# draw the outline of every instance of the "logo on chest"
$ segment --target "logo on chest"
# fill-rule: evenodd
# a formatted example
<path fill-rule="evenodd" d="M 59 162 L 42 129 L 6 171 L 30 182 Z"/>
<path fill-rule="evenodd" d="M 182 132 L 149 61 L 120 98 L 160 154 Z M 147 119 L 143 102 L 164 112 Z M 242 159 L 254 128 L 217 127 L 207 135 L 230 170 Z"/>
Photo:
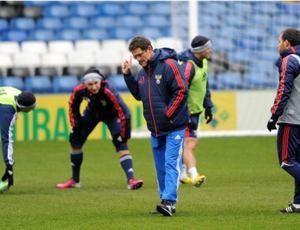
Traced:
<path fill-rule="evenodd" d="M 87 101 L 89 103 L 92 101 L 87 97 L 83 97 L 83 100 Z"/>
<path fill-rule="evenodd" d="M 103 106 L 107 106 L 107 102 L 104 100 L 100 100 L 100 101 L 102 105 Z"/>
<path fill-rule="evenodd" d="M 161 82 L 162 75 L 155 75 L 156 83 L 156 84 L 160 84 Z"/>

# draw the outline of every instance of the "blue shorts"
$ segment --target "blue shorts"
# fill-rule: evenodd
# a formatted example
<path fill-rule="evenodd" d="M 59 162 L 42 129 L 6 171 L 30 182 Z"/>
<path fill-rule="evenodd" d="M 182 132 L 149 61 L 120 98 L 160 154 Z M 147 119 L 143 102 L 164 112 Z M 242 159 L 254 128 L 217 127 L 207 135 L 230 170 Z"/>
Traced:
<path fill-rule="evenodd" d="M 201 113 L 197 113 L 199 114 L 192 114 L 190 117 L 190 118 L 193 122 L 193 123 L 197 124 L 196 129 L 194 130 L 192 130 L 187 126 L 185 130 L 185 137 L 188 138 L 197 138 L 197 132 L 199 120 L 199 117 Z"/>
<path fill-rule="evenodd" d="M 89 135 L 97 125 L 98 123 L 102 121 L 103 122 L 107 125 L 112 137 L 116 135 L 121 133 L 121 123 L 120 118 L 116 115 L 102 120 L 93 115 L 88 109 L 86 109 L 81 119 L 81 135 L 79 139 L 79 137 L 75 137 L 71 142 L 71 146 L 74 148 L 81 148 L 84 144 Z M 128 146 L 127 141 L 117 145 L 114 144 L 117 152 L 121 150 L 128 150 Z"/>

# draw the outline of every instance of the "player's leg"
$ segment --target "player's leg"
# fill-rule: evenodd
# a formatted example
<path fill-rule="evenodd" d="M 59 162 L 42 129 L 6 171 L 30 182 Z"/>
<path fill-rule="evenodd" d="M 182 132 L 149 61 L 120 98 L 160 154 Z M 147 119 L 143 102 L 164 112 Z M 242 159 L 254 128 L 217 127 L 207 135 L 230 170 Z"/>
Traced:
<path fill-rule="evenodd" d="M 132 156 L 129 151 L 128 149 L 128 145 L 127 141 L 119 140 L 117 139 L 120 137 L 121 131 L 121 122 L 118 116 L 116 116 L 111 118 L 104 121 L 105 124 L 107 125 L 113 139 L 112 141 L 119 155 L 119 158 L 120 164 L 126 175 L 128 187 L 127 188 L 131 190 L 132 189 L 137 189 L 141 188 L 143 184 L 143 180 L 135 180 L 134 178 L 133 161 Z"/>
<path fill-rule="evenodd" d="M 293 204 L 291 204 L 286 208 L 279 211 L 281 212 L 287 213 L 292 212 L 300 212 L 300 165 L 297 161 L 299 152 L 300 144 L 300 129 L 297 127 L 286 125 L 279 125 L 277 137 L 277 148 L 280 166 L 293 177 L 295 181 L 295 191 Z"/>
<path fill-rule="evenodd" d="M 82 147 L 86 141 L 88 136 L 93 130 L 95 128 L 99 121 L 87 110 L 86 109 L 81 119 L 82 126 L 81 129 L 80 136 L 78 136 L 70 140 L 71 147 L 70 156 L 71 163 L 72 169 L 72 178 L 66 182 L 62 184 L 57 184 L 57 188 L 65 188 L 76 187 L 80 187 L 80 173 L 81 165 L 83 161 L 83 154 Z"/>

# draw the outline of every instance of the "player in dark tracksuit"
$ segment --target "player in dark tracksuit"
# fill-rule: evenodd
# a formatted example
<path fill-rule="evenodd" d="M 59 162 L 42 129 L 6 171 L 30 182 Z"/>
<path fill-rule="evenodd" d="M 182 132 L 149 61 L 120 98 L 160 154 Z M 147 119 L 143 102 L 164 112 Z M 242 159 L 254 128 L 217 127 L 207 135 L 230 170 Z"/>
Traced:
<path fill-rule="evenodd" d="M 280 75 L 279 80 L 279 84 L 274 104 L 271 109 L 272 115 L 267 126 L 269 130 L 276 129 L 276 123 L 278 123 L 279 127 L 277 135 L 277 147 L 280 166 L 294 178 L 295 182 L 295 190 L 293 203 L 286 208 L 279 211 L 283 213 L 300 213 L 300 33 L 297 29 L 290 28 L 283 31 L 279 37 L 278 49 L 281 57 L 278 60 L 276 64 L 279 70 Z"/>
<path fill-rule="evenodd" d="M 91 133 L 98 123 L 102 121 L 107 125 L 112 137 L 112 140 L 117 152 L 119 153 L 121 165 L 127 175 L 128 189 L 137 189 L 141 187 L 144 181 L 140 180 L 134 180 L 132 158 L 128 150 L 128 146 L 127 141 L 130 137 L 131 133 L 131 116 L 128 108 L 119 94 L 108 82 L 102 74 L 98 70 L 90 69 L 85 74 L 83 78 L 84 83 L 77 86 L 74 90 L 69 101 L 69 112 L 71 125 L 73 129 L 70 135 L 71 151 L 71 159 L 73 174 L 72 178 L 65 183 L 56 185 L 59 188 L 80 187 L 80 169 L 83 157 L 82 147 L 90 133 Z M 88 104 L 83 114 L 80 113 L 80 105 L 83 100 L 87 100 Z"/>
<path fill-rule="evenodd" d="M 179 185 L 179 177 L 182 160 L 182 155 L 184 144 L 184 138 L 185 128 L 188 122 L 188 112 L 187 103 L 188 87 L 184 75 L 177 62 L 177 55 L 175 51 L 171 49 L 165 48 L 153 50 L 151 43 L 147 38 L 141 37 L 136 37 L 131 40 L 129 49 L 134 58 L 138 60 L 139 64 L 143 67 L 138 74 L 137 79 L 132 76 L 130 69 L 132 64 L 131 60 L 123 62 L 122 69 L 126 83 L 130 91 L 135 98 L 143 102 L 144 116 L 147 122 L 148 129 L 151 131 L 151 141 L 156 170 L 159 190 L 159 195 L 162 202 L 157 205 L 157 211 L 167 216 L 171 216 L 175 211 L 174 205 L 177 201 L 177 192 Z"/>

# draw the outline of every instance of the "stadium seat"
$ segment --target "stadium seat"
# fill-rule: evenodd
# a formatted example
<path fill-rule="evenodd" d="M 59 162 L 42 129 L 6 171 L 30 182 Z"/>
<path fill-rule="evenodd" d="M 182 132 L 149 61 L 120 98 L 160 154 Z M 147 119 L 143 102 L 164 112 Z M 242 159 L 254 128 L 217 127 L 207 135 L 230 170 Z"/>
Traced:
<path fill-rule="evenodd" d="M 0 85 L 3 86 L 9 86 L 14 87 L 22 91 L 24 91 L 26 89 L 24 81 L 22 78 L 23 77 L 15 76 L 10 76 L 6 77 L 3 78 L 2 76 L 0 79 Z"/>
<path fill-rule="evenodd" d="M 119 4 L 111 2 L 105 2 L 103 5 L 99 6 L 99 11 L 100 15 L 109 16 L 114 16 L 123 15 L 125 12 L 125 10 L 121 4 Z"/>
<path fill-rule="evenodd" d="M 137 35 L 138 34 L 141 36 L 154 39 L 157 39 L 163 36 L 161 32 L 158 28 L 144 28 L 142 29 L 137 31 Z"/>
<path fill-rule="evenodd" d="M 68 6 L 63 5 L 59 5 L 55 4 L 54 5 L 50 5 L 45 7 L 44 10 L 44 16 L 49 17 L 67 18 L 71 16 L 71 12 Z"/>
<path fill-rule="evenodd" d="M 79 83 L 77 76 L 55 76 L 53 79 L 54 94 L 55 93 L 72 93 L 72 92 L 74 89 Z"/>
<path fill-rule="evenodd" d="M 2 70 L 6 70 L 8 68 L 13 66 L 13 61 L 10 55 L 6 54 L 4 54 L 0 53 L 0 67 Z"/>
<path fill-rule="evenodd" d="M 270 25 L 271 22 L 272 24 L 272 20 L 273 20 L 271 16 L 267 14 L 256 14 L 251 17 L 251 23 L 255 24 L 253 25 L 261 26 Z"/>
<path fill-rule="evenodd" d="M 30 77 L 26 77 L 25 83 L 26 85 L 26 89 L 34 93 L 38 93 L 42 94 L 49 93 L 53 93 L 53 85 L 51 81 L 50 77 L 46 76 L 37 76 L 33 77 L 29 76 Z"/>
<path fill-rule="evenodd" d="M 27 6 L 39 6 L 43 7 L 51 5 L 53 2 L 54 1 L 24 1 L 24 5 Z"/>
<path fill-rule="evenodd" d="M 242 89 L 243 85 L 243 82 L 242 77 L 240 73 L 232 72 L 226 72 L 224 73 L 219 73 L 218 75 L 218 79 L 223 87 L 225 88 L 223 89 Z"/>
<path fill-rule="evenodd" d="M 85 17 L 72 17 L 65 20 L 65 28 L 76 29 L 84 29 L 89 28 L 89 24 L 90 24 L 88 19 Z"/>
<path fill-rule="evenodd" d="M 84 67 L 80 66 L 66 66 L 68 67 L 64 67 L 63 70 L 62 75 L 70 75 L 80 77 L 84 74 L 85 70 Z"/>
<path fill-rule="evenodd" d="M 101 73 L 102 74 L 106 77 L 107 77 L 112 74 L 112 68 L 109 66 L 101 66 L 99 69 Z"/>
<path fill-rule="evenodd" d="M 19 16 L 18 12 L 16 10 L 13 6 L 1 6 L 0 9 L 0 18 L 2 18 L 11 19 L 11 18 Z"/>
<path fill-rule="evenodd" d="M 78 40 L 76 41 L 75 42 L 75 50 L 78 51 L 82 51 L 95 52 L 99 52 L 101 50 L 101 46 L 99 41 L 97 40 Z"/>
<path fill-rule="evenodd" d="M 68 66 L 81 66 L 87 68 L 94 66 L 95 66 L 95 57 L 93 53 L 91 52 L 83 51 L 80 51 L 76 52 L 68 53 L 67 58 L 68 62 Z"/>
<path fill-rule="evenodd" d="M 63 29 L 58 32 L 57 33 L 57 39 L 60 40 L 65 40 L 75 42 L 73 41 L 80 40 L 82 35 L 81 34 L 80 30 L 74 29 Z"/>
<path fill-rule="evenodd" d="M 206 16 L 207 15 L 200 17 L 199 21 L 200 27 L 204 25 L 208 27 L 221 28 L 223 27 L 219 26 L 223 23 L 222 22 L 221 18 L 217 15 L 212 15 Z"/>
<path fill-rule="evenodd" d="M 267 76 L 266 72 L 254 71 L 255 72 L 250 72 L 245 74 L 245 84 L 244 88 L 249 89 L 261 89 L 270 88 L 272 87 L 271 82 L 268 75 Z"/>
<path fill-rule="evenodd" d="M 108 31 L 104 29 L 92 28 L 91 29 L 87 29 L 83 31 L 82 39 L 100 40 L 102 40 L 110 38 L 110 35 Z"/>
<path fill-rule="evenodd" d="M 240 28 L 242 28 L 245 24 L 246 18 L 243 16 L 236 14 L 228 14 L 225 18 L 225 22 L 227 25 L 228 26 L 234 26 Z"/>
<path fill-rule="evenodd" d="M 74 16 L 87 17 L 93 17 L 98 16 L 98 8 L 96 6 L 89 4 L 77 4 L 72 6 L 72 13 Z"/>
<path fill-rule="evenodd" d="M 128 90 L 127 86 L 124 79 L 123 74 L 118 74 L 120 75 L 112 75 L 108 77 L 108 79 L 109 83 L 117 89 L 117 91 L 122 92 L 127 92 Z"/>
<path fill-rule="evenodd" d="M 179 52 L 183 50 L 183 44 L 182 40 L 170 37 L 162 37 L 157 39 L 156 40 L 156 44 L 157 48 L 161 48 L 166 47 L 173 49 L 174 49 Z"/>
<path fill-rule="evenodd" d="M 121 39 L 128 40 L 132 38 L 136 35 L 135 30 L 130 28 L 121 28 L 117 27 L 113 32 L 113 38 L 117 39 Z"/>
<path fill-rule="evenodd" d="M 25 42 L 21 43 L 21 49 L 23 53 L 34 53 L 41 54 L 46 53 L 48 52 L 48 48 L 46 43 L 43 41 L 23 41 Z"/>
<path fill-rule="evenodd" d="M 155 15 L 150 15 L 147 17 L 145 17 L 145 26 L 152 27 L 156 28 L 167 27 L 171 26 L 171 24 L 170 20 L 167 20 L 167 17 L 163 16 Z"/>
<path fill-rule="evenodd" d="M 129 15 L 139 15 L 143 16 L 148 14 L 149 6 L 148 4 L 145 4 L 145 2 L 130 2 L 129 4 L 125 6 L 126 12 Z"/>
<path fill-rule="evenodd" d="M 144 24 L 143 23 L 141 17 L 132 15 L 127 16 L 126 14 L 126 16 L 122 16 L 118 17 L 117 22 L 117 26 L 120 27 L 125 28 L 123 27 L 130 28 L 136 28 L 143 27 Z"/>
<path fill-rule="evenodd" d="M 52 78 L 57 75 L 58 75 L 58 72 L 56 68 L 54 67 L 37 67 L 35 70 L 35 76 L 50 76 L 48 77 Z"/>
<path fill-rule="evenodd" d="M 54 30 L 58 30 L 63 28 L 63 23 L 62 19 L 54 17 L 42 17 L 44 18 L 39 18 L 37 24 L 38 28 L 45 29 Z"/>
<path fill-rule="evenodd" d="M 50 53 L 62 53 L 67 54 L 65 53 L 73 52 L 75 50 L 73 42 L 69 41 L 50 41 L 48 44 L 48 48 Z"/>
<path fill-rule="evenodd" d="M 41 62 L 40 57 L 38 54 L 30 53 L 18 53 L 13 56 L 14 66 L 17 67 L 26 67 L 31 68 L 35 67 L 40 66 Z"/>
<path fill-rule="evenodd" d="M 91 19 L 91 27 L 100 28 L 98 29 L 105 28 L 110 29 L 115 27 L 116 25 L 116 19 L 114 17 L 104 16 L 98 16 L 100 17 L 95 17 Z"/>
<path fill-rule="evenodd" d="M 41 65 L 44 67 L 51 67 L 64 68 L 62 67 L 67 66 L 67 59 L 65 55 L 66 54 L 60 53 L 47 53 L 42 55 L 42 61 Z"/>
<path fill-rule="evenodd" d="M 200 15 L 203 15 L 201 14 L 206 13 L 210 15 L 220 15 L 225 14 L 228 10 L 227 5 L 225 3 L 227 2 L 206 2 L 203 1 L 199 2 Z"/>
<path fill-rule="evenodd" d="M 33 18 L 13 18 L 10 23 L 10 28 L 16 30 L 25 30 L 29 31 L 30 30 L 34 30 L 35 28 L 35 22 Z"/>
<path fill-rule="evenodd" d="M 30 40 L 37 41 L 41 41 L 48 42 L 56 39 L 56 32 L 55 34 L 54 30 L 46 29 L 39 29 L 32 31 L 30 34 Z"/>
<path fill-rule="evenodd" d="M 121 65 L 124 60 L 123 60 L 121 55 L 120 54 L 116 52 L 112 52 L 108 50 L 103 50 L 98 53 L 96 53 L 95 57 L 96 61 L 96 65 L 101 67 L 102 66 L 112 66 L 116 67 Z"/>
<path fill-rule="evenodd" d="M 151 14 L 167 15 L 170 16 L 172 12 L 172 9 L 171 2 L 152 2 L 152 4 L 150 6 L 150 10 Z"/>
<path fill-rule="evenodd" d="M 0 32 L 7 30 L 9 27 L 8 21 L 5 19 L 0 19 Z"/>
<path fill-rule="evenodd" d="M 9 41 L 5 42 L 1 41 L 0 44 L 0 54 L 9 54 L 13 55 L 11 54 L 19 53 L 20 51 L 20 47 L 18 42 L 13 41 Z"/>
<path fill-rule="evenodd" d="M 29 68 L 25 67 L 10 67 L 12 68 L 8 68 L 7 73 L 8 76 L 17 76 L 25 78 L 26 77 L 30 75 L 30 71 Z"/>
<path fill-rule="evenodd" d="M 129 51 L 128 50 L 127 42 L 121 39 L 107 39 L 102 41 L 102 50 L 106 52 L 111 52 L 113 50 L 122 54 Z"/>
<path fill-rule="evenodd" d="M 251 38 L 253 39 L 249 38 L 242 38 L 238 40 L 237 39 L 235 43 L 237 47 L 237 48 L 248 49 L 255 50 L 259 50 L 261 48 L 261 44 L 259 40 L 257 39 Z"/>
<path fill-rule="evenodd" d="M 227 5 L 228 3 L 228 8 L 232 9 L 233 11 L 238 12 L 242 14 L 252 14 L 255 9 L 252 5 L 251 2 L 247 1 L 243 1 L 245 2 L 228 2 Z"/>
<path fill-rule="evenodd" d="M 28 40 L 28 35 L 26 31 L 20 30 L 7 30 L 9 31 L 5 31 L 2 33 L 2 37 L 4 41 L 13 41 L 22 42 Z"/>
<path fill-rule="evenodd" d="M 26 6 L 28 7 L 24 7 L 22 13 L 24 16 L 25 17 L 30 17 L 36 19 L 42 16 L 43 12 L 42 8 L 38 6 Z"/>

